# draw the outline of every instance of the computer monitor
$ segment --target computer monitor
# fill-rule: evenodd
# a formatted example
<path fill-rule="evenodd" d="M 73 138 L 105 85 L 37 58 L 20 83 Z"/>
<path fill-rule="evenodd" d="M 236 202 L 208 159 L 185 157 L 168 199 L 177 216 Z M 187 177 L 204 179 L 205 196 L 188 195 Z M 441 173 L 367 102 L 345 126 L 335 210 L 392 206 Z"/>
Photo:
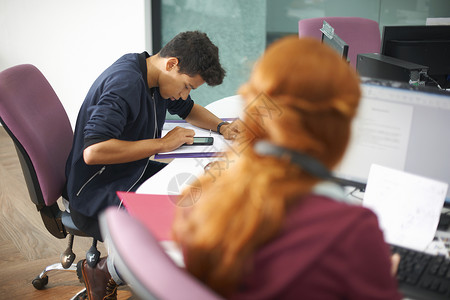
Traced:
<path fill-rule="evenodd" d="M 362 78 L 362 90 L 363 94 L 357 114 L 352 125 L 352 136 L 346 153 L 340 164 L 334 171 L 334 176 L 347 181 L 351 186 L 364 187 L 367 182 L 370 166 L 376 164 L 441 181 L 450 184 L 450 93 L 429 87 L 413 87 L 404 83 Z M 450 187 L 446 199 L 445 206 L 450 207 Z"/>
<path fill-rule="evenodd" d="M 326 44 L 337 51 L 340 56 L 345 60 L 347 60 L 348 52 L 349 47 L 347 43 L 340 38 L 334 31 L 334 27 L 333 29 L 326 21 L 323 21 L 323 26 L 320 30 L 322 33 L 322 43 Z"/>
<path fill-rule="evenodd" d="M 450 89 L 450 26 L 444 25 L 440 26 L 434 25 L 432 26 L 385 26 L 383 32 L 382 37 L 381 54 L 414 63 L 426 66 L 429 68 L 427 73 L 430 78 L 425 78 L 427 85 L 434 85 L 438 84 L 442 89 Z"/>

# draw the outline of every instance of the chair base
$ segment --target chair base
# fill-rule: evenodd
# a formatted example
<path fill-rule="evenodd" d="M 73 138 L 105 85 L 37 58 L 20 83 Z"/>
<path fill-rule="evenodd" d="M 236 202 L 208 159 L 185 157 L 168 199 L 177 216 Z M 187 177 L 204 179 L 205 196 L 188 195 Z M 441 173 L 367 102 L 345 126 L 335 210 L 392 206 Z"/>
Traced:
<path fill-rule="evenodd" d="M 43 289 L 48 283 L 48 278 L 47 273 L 51 271 L 68 271 L 77 272 L 77 264 L 72 263 L 74 262 L 76 256 L 73 252 L 72 249 L 74 238 L 73 234 L 69 234 L 68 245 L 66 250 L 62 253 L 60 258 L 61 260 L 60 262 L 47 266 L 32 282 L 34 287 L 39 290 Z M 95 267 L 100 257 L 100 253 L 97 249 L 97 240 L 93 239 L 92 246 L 86 254 L 86 258 L 88 262 L 91 267 Z"/>
<path fill-rule="evenodd" d="M 64 268 L 62 264 L 61 263 L 58 263 L 47 266 L 35 279 L 33 279 L 32 283 L 35 288 L 39 290 L 43 289 L 47 284 L 48 282 L 48 277 L 47 273 L 51 272 L 52 271 L 67 271 L 76 272 L 77 267 L 76 264 L 72 264 L 69 268 Z"/>

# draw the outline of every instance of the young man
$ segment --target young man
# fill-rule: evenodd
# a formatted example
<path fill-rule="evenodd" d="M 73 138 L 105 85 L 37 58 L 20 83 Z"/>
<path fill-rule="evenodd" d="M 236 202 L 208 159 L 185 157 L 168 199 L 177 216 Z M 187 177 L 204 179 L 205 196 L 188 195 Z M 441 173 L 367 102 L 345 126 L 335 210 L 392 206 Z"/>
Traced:
<path fill-rule="evenodd" d="M 161 138 L 161 130 L 165 121 L 166 112 L 177 115 L 195 126 L 218 131 L 228 139 L 233 139 L 238 132 L 236 125 L 226 123 L 201 106 L 193 102 L 189 95 L 190 91 L 199 87 L 204 83 L 214 86 L 222 83 L 225 73 L 220 64 L 218 49 L 209 39 L 206 34 L 197 31 L 180 33 L 173 39 L 156 55 L 150 56 L 145 52 L 140 54 L 127 54 L 123 56 L 101 74 L 91 87 L 80 110 L 75 129 L 73 146 L 66 165 L 66 197 L 69 201 L 72 218 L 77 227 L 102 242 L 98 221 L 98 214 L 109 206 L 118 206 L 120 202 L 115 191 L 134 191 L 144 181 L 163 168 L 165 164 L 150 160 L 149 157 L 156 153 L 174 150 L 184 144 L 193 144 L 194 131 L 185 128 L 177 127 Z M 99 267 L 105 262 L 99 262 Z"/>

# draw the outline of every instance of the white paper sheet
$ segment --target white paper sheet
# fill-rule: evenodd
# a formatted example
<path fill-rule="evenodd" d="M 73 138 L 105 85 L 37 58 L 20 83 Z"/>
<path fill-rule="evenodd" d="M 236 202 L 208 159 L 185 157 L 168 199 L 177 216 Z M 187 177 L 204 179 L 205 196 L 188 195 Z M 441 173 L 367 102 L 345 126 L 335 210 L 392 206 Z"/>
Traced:
<path fill-rule="evenodd" d="M 372 209 L 378 217 L 380 226 L 383 232 L 385 240 L 387 243 L 422 251 L 431 243 L 436 232 L 437 227 L 447 191 L 448 184 L 427 178 L 392 169 L 375 164 L 371 166 L 366 191 L 364 197 L 363 206 Z"/>

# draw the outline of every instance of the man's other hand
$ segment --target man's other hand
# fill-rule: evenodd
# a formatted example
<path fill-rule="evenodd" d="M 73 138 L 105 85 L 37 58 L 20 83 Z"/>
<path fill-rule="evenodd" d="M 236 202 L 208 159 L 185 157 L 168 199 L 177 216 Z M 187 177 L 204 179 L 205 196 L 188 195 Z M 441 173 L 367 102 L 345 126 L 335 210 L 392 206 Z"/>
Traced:
<path fill-rule="evenodd" d="M 240 126 L 241 124 L 242 123 L 238 121 L 240 120 L 236 120 L 231 123 L 222 125 L 220 129 L 220 133 L 224 136 L 225 139 L 229 140 L 233 140 L 240 134 L 241 130 Z"/>

